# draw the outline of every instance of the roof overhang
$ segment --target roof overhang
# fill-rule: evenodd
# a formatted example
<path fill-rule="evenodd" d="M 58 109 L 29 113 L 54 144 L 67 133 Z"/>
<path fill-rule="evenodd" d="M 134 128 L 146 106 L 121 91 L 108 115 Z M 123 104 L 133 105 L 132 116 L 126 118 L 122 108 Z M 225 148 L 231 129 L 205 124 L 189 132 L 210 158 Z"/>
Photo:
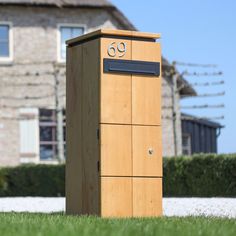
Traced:
<path fill-rule="evenodd" d="M 119 9 L 111 3 L 105 0 L 54 0 L 34 0 L 36 1 L 30 0 L 0 0 L 0 5 L 17 6 L 28 6 L 43 7 L 47 7 L 68 8 L 78 8 L 97 9 L 101 9 L 101 8 L 105 10 L 110 14 L 120 23 L 121 27 L 121 29 L 128 30 L 132 30 L 136 31 L 137 29 L 136 28 Z"/>
<path fill-rule="evenodd" d="M 213 128 L 223 128 L 225 127 L 220 124 L 221 123 L 215 122 L 205 118 L 202 118 L 195 116 L 184 113 L 181 113 L 181 120 L 191 121 L 197 123 L 204 125 L 209 126 Z"/>
<path fill-rule="evenodd" d="M 179 90 L 179 94 L 181 95 L 190 96 L 196 96 L 197 94 L 197 93 L 194 89 L 182 75 L 177 72 L 178 74 L 177 82 L 177 86 Z M 168 75 L 172 74 L 174 70 L 175 72 L 177 71 L 175 66 L 169 63 L 166 59 L 162 57 L 162 69 L 164 77 L 167 77 L 168 79 Z"/>
<path fill-rule="evenodd" d="M 137 29 L 121 11 L 115 6 L 107 0 L 0 0 L 0 5 L 15 6 L 25 6 L 46 7 L 69 8 L 76 8 L 99 9 L 104 9 L 107 13 L 111 15 L 118 21 L 121 26 L 120 29 L 127 30 L 137 31 Z M 178 77 L 177 84 L 180 89 L 180 95 L 185 95 L 194 96 L 197 94 L 196 92 L 183 77 Z M 162 57 L 162 71 L 168 71 L 173 69 L 173 65 L 170 64 L 166 59 Z"/>

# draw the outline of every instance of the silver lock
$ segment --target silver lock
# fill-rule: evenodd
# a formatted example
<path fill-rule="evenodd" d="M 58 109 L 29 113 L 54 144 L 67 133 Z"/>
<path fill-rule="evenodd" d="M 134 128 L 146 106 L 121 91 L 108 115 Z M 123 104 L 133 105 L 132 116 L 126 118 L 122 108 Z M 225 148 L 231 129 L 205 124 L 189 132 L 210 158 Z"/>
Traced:
<path fill-rule="evenodd" d="M 149 156 L 153 155 L 154 151 L 153 148 L 149 148 L 148 151 Z"/>

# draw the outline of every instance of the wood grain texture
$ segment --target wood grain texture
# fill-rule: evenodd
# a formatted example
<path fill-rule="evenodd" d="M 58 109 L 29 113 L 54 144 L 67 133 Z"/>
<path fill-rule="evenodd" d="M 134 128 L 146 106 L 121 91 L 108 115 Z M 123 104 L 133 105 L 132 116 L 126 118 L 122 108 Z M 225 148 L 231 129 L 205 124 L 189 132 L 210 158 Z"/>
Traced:
<path fill-rule="evenodd" d="M 133 178 L 133 215 L 134 217 L 138 217 L 161 216 L 162 214 L 162 178 Z"/>
<path fill-rule="evenodd" d="M 68 48 L 67 69 L 67 109 L 66 113 L 67 117 L 67 130 L 66 134 L 67 148 L 66 173 L 66 212 L 69 214 L 100 214 L 100 181 L 98 169 L 99 153 L 99 141 L 97 135 L 97 131 L 99 128 L 99 82 L 100 68 L 99 45 L 99 40 L 94 40 L 82 45 L 77 46 L 72 48 Z"/>
<path fill-rule="evenodd" d="M 161 131 L 161 127 L 155 126 L 132 126 L 132 138 L 133 152 L 132 150 L 133 156 L 133 176 L 151 176 L 162 177 L 162 152 Z M 148 153 L 151 152 L 153 153 Z"/>
<path fill-rule="evenodd" d="M 110 123 L 131 124 L 131 76 L 127 75 L 114 75 L 108 74 L 110 75 L 104 75 L 101 79 L 101 123 Z"/>
<path fill-rule="evenodd" d="M 155 62 L 161 62 L 161 50 L 160 43 L 152 42 L 137 41 L 133 40 L 132 43 L 132 60 L 137 60 Z"/>
<path fill-rule="evenodd" d="M 106 29 L 99 29 L 99 30 L 91 32 L 81 36 L 71 39 L 66 41 L 66 44 L 69 45 L 93 38 L 97 36 L 109 36 L 130 37 L 137 37 L 145 39 L 156 39 L 160 38 L 160 34 L 156 33 L 141 32 L 135 31 L 122 30 Z"/>
<path fill-rule="evenodd" d="M 161 125 L 161 76 L 157 77 L 137 75 L 132 75 L 132 124 L 155 125 Z M 161 57 L 160 44 L 156 43 L 137 41 L 132 41 L 132 60 L 138 60 L 156 62 L 161 62 Z"/>
<path fill-rule="evenodd" d="M 103 58 L 107 58 L 161 62 L 160 44 L 149 42 L 107 38 L 99 38 L 84 42 L 80 46 L 68 47 L 67 68 L 67 135 L 66 188 L 66 213 L 71 214 L 80 214 L 99 215 L 105 217 L 157 216 L 161 216 L 162 208 L 162 177 L 162 166 L 161 133 L 161 78 L 157 77 L 136 75 L 103 73 Z M 157 37 L 157 35 L 108 30 L 101 30 L 71 41 L 89 39 L 98 34 L 102 35 L 153 38 Z M 107 50 L 109 45 L 114 42 L 114 46 L 121 42 L 125 42 L 127 46 L 126 54 L 120 58 L 118 54 L 114 57 L 110 57 Z M 151 155 L 148 150 L 154 150 Z"/>
<path fill-rule="evenodd" d="M 101 125 L 101 176 L 132 176 L 132 165 L 131 142 L 131 125 L 105 125 Z"/>
<path fill-rule="evenodd" d="M 126 43 L 127 47 L 127 51 L 124 57 L 119 58 L 118 54 L 111 58 L 118 59 L 131 59 L 131 41 L 127 40 L 123 40 L 111 39 L 101 38 L 101 80 L 100 84 L 101 96 L 101 115 L 100 119 L 101 123 L 110 123 L 131 124 L 131 75 L 117 74 L 107 73 L 103 73 L 103 58 L 109 58 L 108 52 L 108 48 L 111 43 L 115 42 L 114 46 L 121 42 Z"/>
<path fill-rule="evenodd" d="M 99 84 L 100 66 L 99 39 L 93 40 L 83 44 L 83 79 L 82 102 L 82 115 L 83 125 L 82 129 L 83 139 L 83 169 L 82 167 L 83 173 L 83 214 L 100 214 L 100 182 L 98 169 L 99 155 L 99 140 L 97 134 L 99 127 L 99 109 L 100 111 L 99 102 Z M 74 62 L 78 64 L 78 60 Z"/>
<path fill-rule="evenodd" d="M 82 46 L 78 46 L 73 48 L 67 48 L 67 52 L 66 85 L 66 143 L 67 154 L 66 163 L 66 214 L 83 214 L 82 205 L 82 184 L 83 180 L 82 171 L 83 163 L 82 150 L 83 146 L 82 139 L 82 126 L 83 128 L 82 119 L 82 80 L 83 76 L 82 63 L 75 64 L 76 61 L 82 61 Z"/>
<path fill-rule="evenodd" d="M 131 217 L 132 215 L 132 179 L 127 177 L 102 177 L 101 180 L 101 216 L 104 217 Z"/>

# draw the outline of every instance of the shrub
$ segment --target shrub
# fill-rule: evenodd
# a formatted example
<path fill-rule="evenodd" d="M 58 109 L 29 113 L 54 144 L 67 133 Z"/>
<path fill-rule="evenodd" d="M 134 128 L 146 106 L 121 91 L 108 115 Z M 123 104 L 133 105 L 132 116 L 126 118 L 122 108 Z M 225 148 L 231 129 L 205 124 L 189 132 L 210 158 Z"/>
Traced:
<path fill-rule="evenodd" d="M 236 154 L 225 155 L 203 154 L 199 154 L 191 157 L 180 157 L 164 158 L 163 165 L 164 171 L 163 182 L 164 196 L 169 197 L 236 197 Z M 41 165 L 23 165 L 16 167 L 0 169 L 0 196 L 43 196 L 47 197 L 60 196 L 65 196 L 65 165 Z"/>
<path fill-rule="evenodd" d="M 23 165 L 15 167 L 9 168 L 4 168 L 0 170 L 0 196 L 65 196 L 65 180 L 64 182 L 65 170 L 64 165 L 45 165 L 39 164 L 41 165 Z"/>
<path fill-rule="evenodd" d="M 164 188 L 164 196 L 191 197 L 236 197 L 236 154 L 225 155 L 205 154 L 198 154 L 190 157 L 164 158 L 164 174 L 163 178 Z"/>

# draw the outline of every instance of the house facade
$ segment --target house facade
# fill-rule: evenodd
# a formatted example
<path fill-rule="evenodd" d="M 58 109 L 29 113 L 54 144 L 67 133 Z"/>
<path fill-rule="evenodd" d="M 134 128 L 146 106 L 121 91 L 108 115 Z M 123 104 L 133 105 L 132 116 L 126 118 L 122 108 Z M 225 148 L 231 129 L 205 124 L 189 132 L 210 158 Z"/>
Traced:
<path fill-rule="evenodd" d="M 59 1 L 43 0 L 35 1 L 27 0 L 5 1 L 0 0 L 0 166 L 11 166 L 23 163 L 57 163 L 56 104 L 66 110 L 65 103 L 65 40 L 102 28 L 110 28 L 128 30 L 137 30 L 120 11 L 113 5 L 105 0 L 92 0 L 88 1 L 82 0 Z M 195 92 L 189 87 L 183 86 L 173 101 L 173 91 L 171 83 L 170 72 L 173 67 L 164 58 L 162 62 L 163 85 L 162 98 L 163 156 L 174 156 L 176 149 L 178 154 L 182 154 L 182 140 L 180 111 L 178 106 L 179 102 L 179 94 L 191 94 Z M 173 122 L 173 102 L 177 104 L 176 116 L 176 123 Z M 177 85 L 181 87 L 184 82 L 180 78 Z M 65 116 L 62 124 L 65 126 Z M 175 124 L 175 132 L 172 131 Z"/>
<path fill-rule="evenodd" d="M 219 137 L 221 130 L 221 129 L 225 127 L 216 122 L 210 121 L 205 119 L 197 118 L 197 117 L 182 113 L 181 115 L 182 137 L 182 151 L 184 155 L 190 155 L 198 153 L 217 153 L 217 138 Z"/>

